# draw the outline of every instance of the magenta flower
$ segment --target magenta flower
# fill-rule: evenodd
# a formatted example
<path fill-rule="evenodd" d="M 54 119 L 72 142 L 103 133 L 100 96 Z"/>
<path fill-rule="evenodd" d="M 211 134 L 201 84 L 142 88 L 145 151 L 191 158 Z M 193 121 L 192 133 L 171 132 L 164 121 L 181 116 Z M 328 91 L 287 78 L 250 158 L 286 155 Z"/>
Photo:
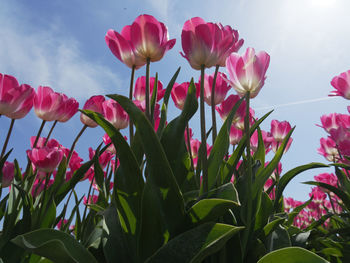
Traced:
<path fill-rule="evenodd" d="M 265 74 L 269 65 L 270 57 L 266 52 L 262 51 L 255 55 L 255 50 L 252 48 L 248 48 L 242 56 L 236 53 L 232 53 L 226 60 L 226 67 L 229 74 L 230 80 L 227 80 L 230 85 L 235 89 L 239 96 L 243 97 L 248 92 L 250 92 L 250 98 L 255 98 L 263 86 L 266 78 Z"/>
<path fill-rule="evenodd" d="M 331 85 L 336 89 L 330 92 L 332 93 L 328 96 L 341 96 L 349 100 L 350 98 L 350 70 L 347 71 L 342 73 L 338 76 L 336 76 L 332 79 L 331 84 Z"/>
<path fill-rule="evenodd" d="M 136 80 L 134 94 L 133 94 L 135 99 L 142 102 L 143 101 L 145 100 L 146 81 L 146 77 L 145 76 L 141 76 Z M 165 93 L 165 89 L 163 89 L 163 86 L 162 82 L 158 80 L 157 85 L 157 102 L 163 98 Z M 151 100 L 153 90 L 155 81 L 155 79 L 156 78 L 152 77 L 150 79 L 150 90 L 149 99 Z"/>
<path fill-rule="evenodd" d="M 335 142 L 338 147 L 338 149 L 343 156 L 350 156 L 350 132 L 345 128 L 341 126 L 337 129 L 334 129 L 330 130 L 330 136 Z"/>
<path fill-rule="evenodd" d="M 214 105 L 216 105 L 222 103 L 225 98 L 227 94 L 227 93 L 231 87 L 224 79 L 228 79 L 224 73 L 219 72 L 217 76 L 215 88 L 215 92 Z M 205 102 L 209 105 L 211 105 L 211 96 L 213 84 L 214 74 L 210 75 L 205 74 L 204 79 L 204 98 Z"/>
<path fill-rule="evenodd" d="M 240 141 L 243 136 L 243 131 L 240 129 L 239 129 L 233 125 L 232 125 L 230 129 L 229 140 L 230 138 L 230 144 L 235 145 L 237 145 Z"/>
<path fill-rule="evenodd" d="M 104 169 L 107 165 L 112 159 L 114 156 L 114 154 L 109 151 L 104 151 L 99 157 L 99 162 L 102 168 Z M 89 155 L 90 161 L 95 155 L 95 150 L 93 150 L 90 146 L 89 149 Z"/>
<path fill-rule="evenodd" d="M 59 142 L 57 140 L 53 139 L 49 139 L 49 140 L 46 146 L 50 148 L 56 147 L 60 148 L 61 146 Z M 47 139 L 45 138 L 47 137 L 39 137 L 38 142 L 37 140 L 36 148 L 40 148 L 44 147 L 44 145 Z M 36 138 L 36 136 L 31 136 L 30 139 L 30 146 L 32 149 Z"/>
<path fill-rule="evenodd" d="M 52 147 L 52 148 L 45 146 L 46 147 L 39 148 L 35 148 L 31 150 L 27 150 L 27 154 L 29 158 L 38 170 L 48 173 L 51 173 L 58 165 L 61 161 L 63 156 L 63 151 L 57 147 Z"/>
<path fill-rule="evenodd" d="M 113 30 L 109 30 L 105 38 L 107 44 L 115 56 L 124 63 L 131 68 L 134 66 L 137 68 L 141 67 L 146 63 L 148 58 L 152 62 L 159 61 L 167 51 L 171 49 L 175 44 L 176 40 L 174 39 L 169 40 L 168 33 L 166 26 L 153 17 L 154 16 L 144 14 L 137 17 L 131 26 L 125 26 L 120 34 Z"/>
<path fill-rule="evenodd" d="M 326 115 L 322 115 L 320 119 L 321 121 L 322 126 L 319 127 L 321 127 L 327 132 L 329 133 L 331 129 L 337 129 L 339 126 L 339 122 L 337 116 L 339 114 L 335 113 L 333 113 Z"/>
<path fill-rule="evenodd" d="M 336 143 L 329 137 L 325 138 L 321 138 L 320 140 L 320 144 L 322 146 L 318 149 L 318 153 L 324 156 L 328 161 L 332 162 L 336 162 L 340 159 L 339 152 L 337 148 Z"/>
<path fill-rule="evenodd" d="M 181 35 L 183 52 L 179 53 L 185 58 L 186 58 L 193 69 L 200 70 L 202 65 L 208 68 L 215 66 L 224 66 L 226 58 L 233 52 L 237 52 L 243 44 L 243 40 L 239 38 L 238 32 L 229 26 L 222 26 L 221 24 L 207 23 L 200 17 L 195 17 L 185 22 Z"/>
<path fill-rule="evenodd" d="M 90 110 L 98 113 L 103 114 L 103 109 L 102 104 L 105 100 L 104 96 L 100 95 L 96 95 L 98 96 L 93 96 L 88 99 L 85 103 L 83 107 L 83 110 Z M 80 118 L 81 122 L 89 127 L 93 128 L 98 126 L 98 124 L 87 116 L 85 114 L 81 113 Z"/>
<path fill-rule="evenodd" d="M 270 147 L 272 143 L 273 139 L 267 131 L 261 130 L 261 132 L 265 149 L 265 154 L 267 154 L 271 149 Z M 250 139 L 250 143 L 251 149 L 253 152 L 256 152 L 258 147 L 259 138 L 258 137 L 258 131 L 256 130 L 253 134 Z"/>
<path fill-rule="evenodd" d="M 2 169 L 2 180 L 1 184 L 2 188 L 4 188 L 10 186 L 14 178 L 14 174 L 15 168 L 14 163 L 13 163 L 6 161 Z"/>
<path fill-rule="evenodd" d="M 35 96 L 34 99 L 34 110 L 36 115 L 41 119 L 47 121 L 53 121 L 58 119 L 59 115 L 59 110 L 63 105 L 63 98 L 61 94 L 53 91 L 50 87 L 39 86 Z"/>
<path fill-rule="evenodd" d="M 227 99 L 222 102 L 219 106 L 216 106 L 216 110 L 217 110 L 222 120 L 226 120 L 227 117 L 234 106 L 240 99 L 238 95 L 230 95 Z M 243 101 L 236 112 L 233 122 L 237 121 L 240 119 L 244 119 L 245 113 L 246 103 L 247 102 Z"/>
<path fill-rule="evenodd" d="M 15 77 L 8 75 L 4 75 L 0 73 L 0 115 L 5 115 L 8 117 L 15 119 L 19 119 L 25 116 L 30 110 L 33 104 L 33 95 L 34 91 L 29 85 L 25 84 L 19 85 L 19 84 Z"/>
<path fill-rule="evenodd" d="M 188 91 L 188 90 L 190 83 L 191 82 L 185 82 L 180 84 L 176 83 L 175 83 L 171 91 L 171 95 L 172 99 L 173 100 L 176 107 L 181 110 L 183 109 Z M 195 83 L 196 91 L 196 96 L 198 99 L 200 91 L 200 87 L 198 83 Z"/>
<path fill-rule="evenodd" d="M 108 99 L 110 100 L 107 100 L 102 103 L 103 113 L 104 117 L 117 129 L 123 129 L 127 127 L 129 123 L 129 117 L 128 115 L 120 105 L 119 103 L 112 99 Z"/>
<path fill-rule="evenodd" d="M 73 98 L 68 98 L 65 94 L 61 94 L 62 98 L 62 105 L 58 110 L 58 116 L 57 121 L 62 122 L 66 122 L 74 116 L 77 112 L 79 107 L 79 103 Z"/>
<path fill-rule="evenodd" d="M 271 123 L 271 134 L 275 141 L 281 143 L 287 135 L 291 129 L 291 126 L 289 122 L 285 121 L 280 122 L 277 120 L 272 120 Z"/>
<path fill-rule="evenodd" d="M 318 182 L 322 182 L 333 186 L 336 187 L 338 187 L 338 180 L 336 176 L 332 173 L 323 173 L 316 176 L 314 176 L 314 180 Z"/>

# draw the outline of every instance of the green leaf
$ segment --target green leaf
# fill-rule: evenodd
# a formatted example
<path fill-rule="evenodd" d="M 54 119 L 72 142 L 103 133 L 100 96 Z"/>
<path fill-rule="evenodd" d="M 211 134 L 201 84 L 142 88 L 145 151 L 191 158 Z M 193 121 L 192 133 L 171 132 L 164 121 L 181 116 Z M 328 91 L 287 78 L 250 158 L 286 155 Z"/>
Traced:
<path fill-rule="evenodd" d="M 296 176 L 302 172 L 303 172 L 310 169 L 325 167 L 329 167 L 330 166 L 320 163 L 311 163 L 303 165 L 294 168 L 290 170 L 281 177 L 277 185 L 276 190 L 276 195 L 274 203 L 274 209 L 277 210 L 278 205 L 278 201 L 279 201 L 285 188 L 290 181 Z"/>
<path fill-rule="evenodd" d="M 240 203 L 237 191 L 233 184 L 233 183 L 230 182 L 213 189 L 208 192 L 208 198 L 217 198 L 224 199 L 228 200 L 233 201 L 239 204 Z"/>
<path fill-rule="evenodd" d="M 164 240 L 167 240 L 166 235 L 172 237 L 181 231 L 183 221 L 185 216 L 184 201 L 182 194 L 172 171 L 161 144 L 151 124 L 140 110 L 126 97 L 118 95 L 107 95 L 118 102 L 129 115 L 135 124 L 136 128 L 140 135 L 142 144 L 145 152 L 148 170 L 147 177 L 142 199 L 142 209 L 141 232 L 139 242 L 139 246 L 141 259 L 144 259 L 156 251 L 159 247 L 159 241 L 161 237 L 159 235 L 160 228 L 157 228 L 155 233 L 151 233 L 149 228 L 153 226 L 153 221 L 160 222 L 165 227 L 163 230 Z M 156 219 L 157 214 L 162 217 Z M 151 213 L 150 211 L 156 212 L 156 215 Z M 146 244 L 149 248 L 144 248 Z M 155 235 L 158 231 L 158 236 Z"/>
<path fill-rule="evenodd" d="M 154 85 L 151 98 L 150 102 L 151 112 L 151 118 L 153 124 L 154 121 L 154 113 L 155 105 L 157 101 L 158 85 L 158 73 L 156 73 L 155 82 L 154 80 Z"/>
<path fill-rule="evenodd" d="M 254 197 L 259 193 L 261 192 L 265 183 L 271 175 L 273 171 L 277 168 L 278 164 L 281 159 L 288 142 L 291 135 L 295 128 L 296 127 L 293 127 L 286 136 L 281 145 L 276 152 L 275 156 L 273 158 L 265 168 L 263 169 L 257 174 L 253 189 L 253 193 L 252 193 Z"/>
<path fill-rule="evenodd" d="M 306 206 L 310 204 L 313 198 L 310 198 L 310 199 L 301 205 L 300 205 L 295 208 L 294 208 L 292 212 L 288 213 L 288 221 L 286 223 L 287 226 L 291 226 L 293 224 L 294 220 L 294 219 Z"/>
<path fill-rule="evenodd" d="M 11 240 L 12 242 L 28 251 L 47 258 L 55 262 L 63 262 L 67 263 L 71 262 L 74 263 L 78 262 L 84 263 L 86 262 L 97 263 L 94 257 L 76 240 L 71 236 L 63 232 L 51 229 L 40 229 L 18 236 Z"/>
<path fill-rule="evenodd" d="M 260 127 L 257 128 L 258 136 L 258 146 L 256 151 L 254 154 L 253 159 L 253 163 L 256 163 L 258 160 L 262 165 L 261 166 L 255 174 L 256 174 L 261 171 L 264 167 L 265 161 L 265 146 L 264 144 L 262 135 Z"/>
<path fill-rule="evenodd" d="M 308 182 L 304 182 L 304 184 L 314 185 L 325 188 L 326 189 L 332 192 L 338 196 L 343 202 L 345 206 L 346 206 L 349 211 L 350 209 L 350 195 L 347 193 L 338 188 L 328 184 L 320 182 L 316 182 L 310 181 Z"/>
<path fill-rule="evenodd" d="M 225 183 L 230 182 L 231 178 L 242 155 L 246 145 L 246 136 L 244 135 L 237 146 L 235 150 L 227 162 L 223 171 L 223 176 L 224 180 L 223 183 Z M 261 118 L 254 123 L 250 129 L 250 136 L 252 135 L 257 128 L 262 122 L 264 120 L 274 111 L 270 111 Z"/>
<path fill-rule="evenodd" d="M 224 215 L 228 210 L 236 207 L 240 205 L 239 204 L 235 202 L 227 200 L 221 199 L 216 199 L 212 198 L 214 199 L 205 199 L 201 200 L 192 206 L 187 213 L 192 223 L 200 223 L 205 222 L 214 221 L 219 217 Z"/>
<path fill-rule="evenodd" d="M 186 158 L 189 160 L 187 150 L 185 144 L 184 132 L 189 121 L 195 113 L 198 107 L 198 102 L 196 96 L 196 89 L 192 78 L 188 91 L 184 107 L 180 115 L 169 123 L 164 130 L 161 139 L 161 143 L 175 177 L 179 186 L 183 185 L 188 175 L 191 171 L 186 166 L 184 162 Z M 196 190 L 194 189 L 185 189 L 188 190 Z M 192 172 L 192 177 L 194 176 Z"/>
<path fill-rule="evenodd" d="M 262 192 L 260 205 L 255 217 L 255 225 L 254 229 L 259 232 L 263 229 L 268 222 L 268 220 L 270 216 L 273 212 L 273 204 L 270 198 L 267 193 L 263 192 Z"/>
<path fill-rule="evenodd" d="M 260 263 L 281 263 L 279 262 L 288 263 L 301 263 L 299 262 L 308 263 L 327 263 L 328 261 L 309 251 L 305 249 L 298 247 L 290 247 L 288 248 L 284 248 L 271 252 L 263 257 L 257 262 Z"/>
<path fill-rule="evenodd" d="M 159 262 L 176 263 L 180 262 L 183 263 L 200 263 L 208 256 L 220 250 L 231 237 L 243 228 L 224 224 L 214 223 L 205 223 L 182 234 L 169 241 L 167 244 L 162 247 L 151 257 L 145 262 L 150 263 L 155 263 Z"/>
<path fill-rule="evenodd" d="M 274 229 L 267 237 L 267 242 L 266 246 L 268 251 L 273 251 L 282 248 L 291 246 L 291 242 L 288 231 L 281 225 L 276 225 L 275 224 Z"/>
<path fill-rule="evenodd" d="M 238 108 L 241 104 L 244 99 L 245 98 L 241 98 L 234 106 L 223 124 L 215 141 L 208 160 L 208 185 L 209 189 L 213 188 L 218 181 L 220 186 L 222 183 L 222 179 L 218 180 L 219 173 L 220 171 L 220 167 L 223 163 L 224 156 L 227 154 L 230 143 L 229 142 L 229 138 L 230 130 L 234 116 Z M 201 194 L 203 190 L 201 187 Z"/>
<path fill-rule="evenodd" d="M 157 134 L 160 138 L 161 136 L 166 122 L 167 116 L 167 108 L 168 103 L 171 93 L 171 91 L 175 83 L 177 77 L 180 71 L 181 67 L 179 67 L 168 84 L 163 98 L 163 104 L 161 110 L 161 115 L 160 122 L 158 127 Z"/>

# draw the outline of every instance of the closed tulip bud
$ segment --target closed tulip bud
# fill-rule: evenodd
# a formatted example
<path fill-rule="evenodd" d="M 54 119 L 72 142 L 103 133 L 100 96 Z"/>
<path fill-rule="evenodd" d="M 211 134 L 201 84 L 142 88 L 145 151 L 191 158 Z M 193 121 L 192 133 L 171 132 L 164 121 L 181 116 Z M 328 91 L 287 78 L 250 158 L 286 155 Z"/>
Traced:
<path fill-rule="evenodd" d="M 32 109 L 35 95 L 35 92 L 33 88 L 30 88 L 30 92 L 26 94 L 28 95 L 14 112 L 7 113 L 6 116 L 12 119 L 20 119 L 26 116 L 29 112 Z M 25 85 L 24 83 L 23 85 Z"/>
<path fill-rule="evenodd" d="M 6 161 L 2 169 L 2 179 L 1 186 L 4 188 L 10 186 L 14 178 L 14 175 L 15 167 L 13 163 L 9 162 Z"/>
<path fill-rule="evenodd" d="M 58 116 L 57 121 L 62 122 L 66 122 L 74 116 L 77 112 L 79 107 L 79 103 L 73 98 L 68 98 L 65 94 L 61 94 L 62 98 L 62 105 L 59 109 L 58 112 Z"/>
<path fill-rule="evenodd" d="M 103 114 L 106 119 L 107 120 L 117 129 L 123 129 L 127 127 L 129 123 L 129 117 L 128 115 L 120 105 L 119 103 L 112 99 L 110 99 L 102 103 L 103 110 Z"/>
<path fill-rule="evenodd" d="M 61 161 L 63 156 L 63 151 L 57 147 L 52 147 L 52 148 L 45 146 L 41 148 L 36 148 L 27 151 L 27 154 L 29 158 L 38 170 L 48 173 L 54 172 L 53 171 Z"/>
<path fill-rule="evenodd" d="M 181 84 L 175 83 L 171 92 L 171 94 L 172 100 L 173 100 L 176 107 L 181 110 L 183 109 L 188 91 L 188 90 L 190 83 L 191 82 L 185 82 Z M 196 89 L 196 95 L 197 99 L 199 97 L 200 87 L 198 83 L 195 83 Z"/>
<path fill-rule="evenodd" d="M 103 109 L 102 104 L 105 100 L 104 96 L 100 95 L 96 95 L 98 96 L 93 96 L 88 99 L 85 103 L 83 107 L 83 110 L 90 110 L 98 113 L 103 114 Z M 89 127 L 93 128 L 98 126 L 98 124 L 90 118 L 84 114 L 82 113 L 81 112 L 80 118 L 81 122 Z"/>
<path fill-rule="evenodd" d="M 227 79 L 226 75 L 223 73 L 219 72 L 217 75 L 215 89 L 214 105 L 220 104 L 225 98 L 227 94 L 227 93 L 231 87 L 223 78 Z M 214 74 L 210 75 L 205 74 L 204 79 L 204 98 L 205 102 L 209 105 L 211 105 L 211 96 L 214 78 Z"/>
<path fill-rule="evenodd" d="M 144 76 L 140 77 L 136 80 L 134 94 L 133 94 L 135 99 L 142 102 L 143 101 L 145 100 L 146 80 L 146 78 L 147 77 Z M 158 80 L 157 85 L 157 101 L 161 100 L 164 96 L 165 92 L 165 89 L 163 89 L 163 85 L 161 81 Z M 150 90 L 149 99 L 151 99 L 154 86 L 155 82 L 155 78 L 151 76 L 150 81 Z"/>
<path fill-rule="evenodd" d="M 63 103 L 63 98 L 60 93 L 55 92 L 49 87 L 39 86 L 35 96 L 34 99 L 34 110 L 36 115 L 41 119 L 47 121 L 53 121 L 58 119 L 59 115 L 58 110 L 63 106 L 62 101 Z"/>

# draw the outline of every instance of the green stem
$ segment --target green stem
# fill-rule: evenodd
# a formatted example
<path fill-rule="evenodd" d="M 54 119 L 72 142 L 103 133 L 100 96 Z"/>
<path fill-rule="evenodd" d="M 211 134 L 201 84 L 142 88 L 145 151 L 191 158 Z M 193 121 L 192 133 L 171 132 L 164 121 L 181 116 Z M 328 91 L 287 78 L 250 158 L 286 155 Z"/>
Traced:
<path fill-rule="evenodd" d="M 10 126 L 8 131 L 7 136 L 4 143 L 0 157 L 0 159 L 3 157 L 6 151 L 6 150 L 9 140 L 10 137 L 12 132 L 15 120 L 16 119 L 11 119 L 11 121 Z"/>
<path fill-rule="evenodd" d="M 134 77 L 135 71 L 135 66 L 133 66 L 131 72 L 130 86 L 129 91 L 129 99 L 132 100 L 133 94 Z M 129 130 L 130 146 L 132 143 L 134 134 L 133 127 L 133 123 L 131 119 L 129 119 Z"/>
<path fill-rule="evenodd" d="M 215 140 L 217 136 L 217 129 L 216 118 L 215 101 L 215 93 L 216 81 L 219 68 L 219 65 L 217 65 L 215 69 L 215 71 L 213 79 L 213 83 L 211 93 L 211 105 L 212 123 L 212 144 L 214 145 Z"/>
<path fill-rule="evenodd" d="M 201 153 L 202 167 L 203 185 L 203 189 L 204 193 L 207 193 L 209 189 L 208 184 L 208 171 L 207 160 L 206 133 L 205 118 L 204 97 L 204 82 L 205 66 L 201 64 L 201 77 L 200 98 L 200 114 L 201 134 Z"/>
<path fill-rule="evenodd" d="M 53 130 L 55 127 L 58 121 L 56 120 L 55 120 L 47 136 L 44 146 L 46 146 L 53 131 Z"/>
<path fill-rule="evenodd" d="M 146 71 L 146 79 L 145 96 L 145 105 L 146 109 L 145 110 L 146 116 L 150 121 L 150 115 L 151 117 L 150 110 L 150 104 L 149 100 L 150 92 L 150 86 L 149 88 L 150 82 L 150 60 L 151 59 L 147 58 Z"/>
<path fill-rule="evenodd" d="M 46 122 L 47 121 L 43 120 L 41 125 L 37 134 L 32 148 L 36 148 L 38 140 L 39 140 L 41 134 L 43 129 Z"/>
<path fill-rule="evenodd" d="M 79 132 L 77 136 L 73 142 L 71 147 L 70 150 L 69 154 L 67 158 L 67 165 L 69 165 L 69 162 L 75 148 L 77 142 L 81 136 L 88 126 L 86 125 L 84 125 L 80 132 Z"/>

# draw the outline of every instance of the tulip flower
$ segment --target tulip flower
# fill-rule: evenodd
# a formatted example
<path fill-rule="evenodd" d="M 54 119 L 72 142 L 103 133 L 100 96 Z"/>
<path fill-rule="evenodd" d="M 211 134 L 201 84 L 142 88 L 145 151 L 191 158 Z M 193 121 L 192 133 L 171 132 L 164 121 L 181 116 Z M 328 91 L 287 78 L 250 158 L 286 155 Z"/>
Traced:
<path fill-rule="evenodd" d="M 237 52 L 243 44 L 243 40 L 239 38 L 238 32 L 229 26 L 222 26 L 221 24 L 209 23 L 205 22 L 201 17 L 195 17 L 185 22 L 181 35 L 183 52 L 179 53 L 185 58 L 186 58 L 193 69 L 200 70 L 202 66 L 209 68 L 213 66 L 224 66 L 226 58 L 233 52 Z"/>
<path fill-rule="evenodd" d="M 216 109 L 218 112 L 223 121 L 226 120 L 227 117 L 234 106 L 239 100 L 240 99 L 238 95 L 230 95 L 227 99 L 222 102 L 219 106 L 216 106 Z M 245 113 L 246 102 L 244 100 L 238 108 L 235 115 L 233 122 L 237 121 L 240 119 L 244 119 Z"/>
<path fill-rule="evenodd" d="M 318 153 L 324 156 L 328 161 L 332 162 L 336 162 L 340 159 L 339 152 L 337 148 L 336 144 L 332 138 L 328 137 L 326 138 L 322 138 L 320 139 L 320 143 L 321 147 L 318 149 Z"/>
<path fill-rule="evenodd" d="M 59 142 L 57 140 L 53 139 L 49 139 L 48 143 L 47 141 L 47 144 L 46 141 L 48 139 L 44 137 L 39 137 L 37 141 L 36 146 L 37 148 L 41 148 L 45 146 L 46 146 L 50 148 L 56 147 L 60 148 L 61 146 Z M 31 136 L 30 139 L 30 147 L 33 148 L 35 140 L 36 140 L 36 136 Z"/>
<path fill-rule="evenodd" d="M 79 103 L 73 98 L 68 98 L 65 94 L 61 94 L 62 98 L 62 105 L 58 110 L 58 116 L 57 121 L 62 122 L 66 122 L 74 116 L 77 112 L 79 107 Z"/>
<path fill-rule="evenodd" d="M 14 178 L 14 174 L 15 168 L 14 163 L 13 163 L 6 161 L 3 166 L 2 171 L 2 179 L 1 186 L 4 188 L 10 186 Z"/>
<path fill-rule="evenodd" d="M 338 76 L 336 76 L 332 79 L 331 84 L 331 85 L 336 89 L 330 92 L 332 93 L 328 96 L 341 96 L 349 100 L 350 98 L 350 70 L 347 71 L 342 73 Z"/>
<path fill-rule="evenodd" d="M 96 95 L 98 96 L 93 96 L 88 99 L 85 103 L 83 107 L 83 110 L 90 110 L 98 113 L 103 114 L 103 109 L 102 104 L 105 100 L 104 96 L 100 95 Z M 80 118 L 81 122 L 89 127 L 93 128 L 98 126 L 98 124 L 87 116 L 85 114 L 81 113 Z"/>
<path fill-rule="evenodd" d="M 270 57 L 267 53 L 263 51 L 256 54 L 254 48 L 248 48 L 242 56 L 236 53 L 232 53 L 226 60 L 226 67 L 229 74 L 230 80 L 227 80 L 230 85 L 234 88 L 240 97 L 244 97 L 247 92 L 249 92 L 251 98 L 255 98 L 263 86 L 266 78 L 265 74 L 269 65 Z"/>
<path fill-rule="evenodd" d="M 216 79 L 215 92 L 214 101 L 214 105 L 220 104 L 225 98 L 227 93 L 231 87 L 228 84 L 223 78 L 227 79 L 226 75 L 223 73 L 219 72 Z M 214 78 L 214 73 L 211 75 L 207 75 L 207 73 L 204 77 L 204 99 L 206 103 L 210 106 L 211 104 L 211 100 L 212 90 Z"/>
<path fill-rule="evenodd" d="M 171 95 L 172 99 L 173 100 L 176 107 L 181 110 L 183 109 L 187 95 L 190 82 L 185 82 L 181 84 L 175 83 L 171 91 Z M 195 83 L 196 91 L 196 97 L 198 98 L 199 96 L 200 88 L 198 83 Z"/>
<path fill-rule="evenodd" d="M 280 122 L 277 120 L 272 120 L 271 123 L 271 134 L 275 141 L 281 143 L 282 143 L 284 139 L 287 135 L 291 129 L 291 126 L 289 122 L 285 121 Z"/>
<path fill-rule="evenodd" d="M 243 134 L 242 130 L 237 128 L 233 125 L 232 125 L 230 129 L 229 140 L 230 138 L 230 144 L 235 145 L 237 145 L 243 136 Z"/>
<path fill-rule="evenodd" d="M 338 187 L 338 180 L 336 176 L 332 173 L 323 173 L 316 176 L 314 176 L 315 181 L 325 183 L 331 185 L 335 187 Z"/>
<path fill-rule="evenodd" d="M 19 85 L 19 84 L 15 77 L 8 75 L 4 75 L 0 73 L 0 115 L 6 115 L 11 114 L 17 111 L 21 105 L 28 97 L 32 96 L 33 90 L 29 85 L 25 84 Z"/>
<path fill-rule="evenodd" d="M 108 121 L 117 129 L 123 129 L 127 127 L 129 123 L 129 117 L 128 115 L 120 105 L 119 103 L 112 99 L 110 99 L 103 102 L 102 105 L 103 110 L 103 114 Z"/>
<path fill-rule="evenodd" d="M 135 99 L 142 102 L 143 101 L 145 100 L 146 81 L 146 77 L 145 76 L 141 76 L 136 80 L 134 94 L 133 94 Z M 157 85 L 157 102 L 163 98 L 165 93 L 165 89 L 163 89 L 163 85 L 161 81 L 158 80 Z M 151 99 L 154 86 L 155 82 L 155 78 L 151 76 L 150 81 L 150 88 L 149 99 Z"/>
<path fill-rule="evenodd" d="M 41 148 L 36 148 L 27 151 L 27 154 L 32 163 L 33 163 L 38 170 L 48 173 L 51 173 L 58 165 L 61 161 L 63 156 L 63 151 L 57 147 L 53 147 L 51 148 L 46 146 Z"/>
<path fill-rule="evenodd" d="M 53 121 L 58 119 L 59 115 L 58 113 L 60 108 L 63 106 L 63 99 L 62 95 L 58 93 L 53 91 L 50 87 L 39 86 L 35 96 L 34 99 L 34 110 L 37 116 L 41 119 L 45 121 Z"/>
<path fill-rule="evenodd" d="M 20 119 L 26 116 L 29 112 L 32 109 L 35 95 L 35 92 L 33 88 L 31 88 L 30 87 L 29 92 L 25 92 L 27 95 L 28 96 L 24 98 L 22 102 L 15 111 L 7 113 L 6 116 L 12 119 Z"/>

